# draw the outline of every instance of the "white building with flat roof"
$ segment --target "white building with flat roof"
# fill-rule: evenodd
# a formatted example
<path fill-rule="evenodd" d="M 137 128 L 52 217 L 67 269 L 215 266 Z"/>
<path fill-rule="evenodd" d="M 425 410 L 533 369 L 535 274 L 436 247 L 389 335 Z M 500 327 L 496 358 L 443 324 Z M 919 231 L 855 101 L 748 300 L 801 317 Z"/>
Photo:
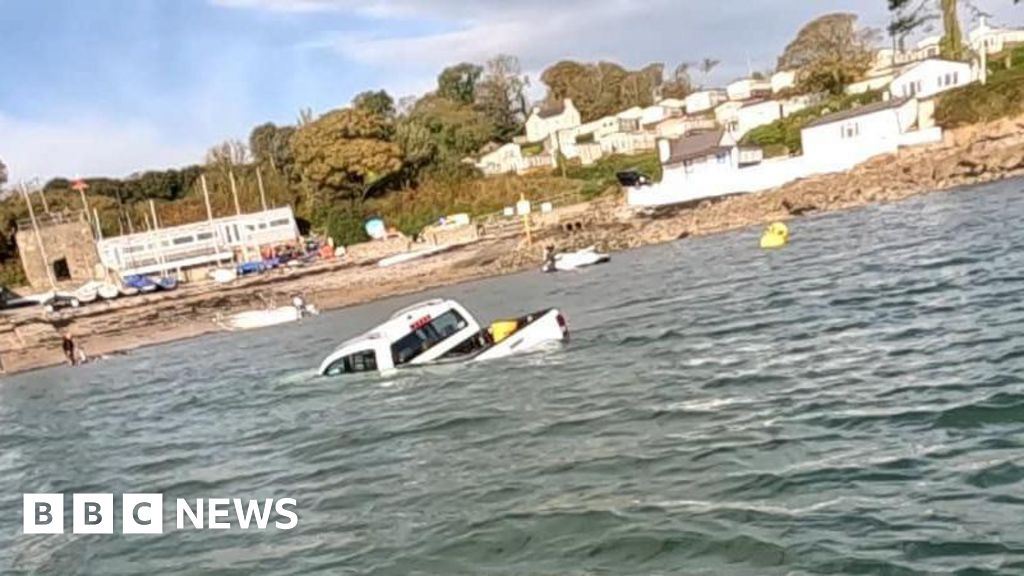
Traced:
<path fill-rule="evenodd" d="M 226 217 L 99 240 L 97 246 L 101 264 L 122 276 L 180 272 L 194 267 L 210 266 L 223 261 L 233 262 L 236 250 L 257 250 L 261 247 L 295 242 L 301 239 L 291 207 L 284 207 L 259 212 Z"/>

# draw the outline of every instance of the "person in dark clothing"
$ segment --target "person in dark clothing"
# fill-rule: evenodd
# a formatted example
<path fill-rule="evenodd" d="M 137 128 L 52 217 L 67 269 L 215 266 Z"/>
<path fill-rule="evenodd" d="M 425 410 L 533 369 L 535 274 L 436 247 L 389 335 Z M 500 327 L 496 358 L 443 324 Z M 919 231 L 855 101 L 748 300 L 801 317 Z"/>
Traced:
<path fill-rule="evenodd" d="M 73 366 L 77 365 L 76 345 L 70 333 L 64 332 L 62 344 L 64 354 L 69 364 Z"/>

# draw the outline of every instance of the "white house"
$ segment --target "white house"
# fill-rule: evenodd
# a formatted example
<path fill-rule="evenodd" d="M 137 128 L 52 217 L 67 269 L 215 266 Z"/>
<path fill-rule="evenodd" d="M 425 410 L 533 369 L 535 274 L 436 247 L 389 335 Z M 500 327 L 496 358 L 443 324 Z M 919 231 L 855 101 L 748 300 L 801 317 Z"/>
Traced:
<path fill-rule="evenodd" d="M 772 83 L 767 80 L 762 80 L 750 78 L 746 78 L 734 82 L 728 85 L 726 91 L 729 100 L 747 100 L 753 98 L 760 98 L 772 96 Z"/>
<path fill-rule="evenodd" d="M 743 104 L 736 114 L 736 123 L 732 131 L 732 136 L 738 140 L 755 128 L 769 124 L 783 117 L 783 106 L 781 102 L 774 100 L 766 100 L 762 101 L 752 101 Z"/>
<path fill-rule="evenodd" d="M 291 207 L 282 207 L 254 213 L 244 214 L 104 239 L 97 242 L 97 250 L 103 266 L 123 276 L 181 271 L 199 271 L 223 261 L 232 262 L 237 252 L 252 248 L 295 242 L 301 238 Z"/>
<path fill-rule="evenodd" d="M 600 146 L 602 153 L 607 154 L 619 154 L 632 155 L 643 151 L 655 149 L 655 137 L 652 133 L 638 132 L 616 132 L 611 134 L 605 135 L 597 138 L 596 141 Z"/>
<path fill-rule="evenodd" d="M 571 99 L 566 98 L 560 103 L 548 105 L 543 107 L 534 107 L 526 122 L 526 140 L 531 143 L 541 142 L 559 130 L 574 128 L 580 126 L 581 122 L 580 114 L 573 104 Z"/>
<path fill-rule="evenodd" d="M 737 115 L 743 103 L 739 101 L 728 101 L 718 105 L 714 110 L 715 120 L 728 131 L 731 131 L 730 126 L 738 122 Z"/>
<path fill-rule="evenodd" d="M 482 156 L 476 165 L 484 174 L 489 176 L 514 173 L 521 174 L 537 169 L 557 168 L 557 162 L 553 154 L 546 152 L 531 156 L 523 155 L 521 145 L 515 143 L 508 143 Z"/>
<path fill-rule="evenodd" d="M 804 155 L 759 161 L 756 151 L 746 151 L 730 145 L 727 134 L 717 132 L 671 141 L 659 141 L 659 154 L 663 163 L 663 180 L 655 185 L 627 189 L 627 201 L 633 207 L 647 207 L 683 203 L 705 198 L 767 190 L 809 176 L 847 170 L 871 157 L 897 151 L 899 147 L 941 141 L 942 129 L 912 130 L 916 122 L 918 101 L 913 98 L 885 101 L 821 117 L 808 125 L 802 131 Z"/>
<path fill-rule="evenodd" d="M 891 95 L 895 98 L 929 98 L 943 92 L 969 84 L 974 80 L 972 67 L 968 63 L 937 59 L 928 59 L 906 69 L 893 80 L 889 88 Z"/>
<path fill-rule="evenodd" d="M 783 70 L 775 73 L 770 77 L 771 93 L 776 94 L 784 90 L 795 88 L 797 76 L 795 71 L 791 70 Z"/>
<path fill-rule="evenodd" d="M 679 116 L 668 118 L 660 122 L 653 127 L 653 132 L 657 138 L 678 138 L 697 131 L 707 131 L 714 130 L 717 126 L 715 119 L 699 116 Z"/>
<path fill-rule="evenodd" d="M 725 90 L 705 90 L 692 93 L 686 97 L 685 101 L 686 107 L 686 112 L 691 115 L 706 112 L 712 110 L 721 103 L 729 99 Z"/>
<path fill-rule="evenodd" d="M 513 173 L 518 172 L 523 158 L 521 146 L 515 143 L 508 143 L 482 156 L 475 165 L 486 175 L 495 175 Z"/>
<path fill-rule="evenodd" d="M 647 126 L 656 124 L 669 117 L 674 116 L 682 115 L 682 108 L 676 109 L 669 108 L 659 103 L 654 105 L 643 108 L 642 111 L 640 121 L 641 126 Z"/>
<path fill-rule="evenodd" d="M 844 88 L 844 92 L 849 95 L 863 94 L 870 91 L 881 90 L 890 85 L 895 78 L 894 74 L 890 72 L 874 76 L 869 76 L 857 82 L 851 83 Z"/>
<path fill-rule="evenodd" d="M 673 139 L 660 139 L 657 144 L 659 155 L 663 168 L 663 183 L 671 181 L 681 184 L 699 185 L 705 182 L 710 182 L 728 172 L 738 169 L 739 157 L 736 141 L 724 131 L 720 129 Z"/>
<path fill-rule="evenodd" d="M 997 28 L 989 26 L 986 17 L 982 17 L 977 28 L 971 31 L 969 35 L 970 44 L 975 51 L 980 53 L 984 48 L 985 54 L 996 54 L 1003 51 L 1009 45 L 1024 44 L 1024 29 L 1013 29 Z"/>
<path fill-rule="evenodd" d="M 669 116 L 680 116 L 686 113 L 686 105 L 685 100 L 674 98 L 667 98 L 658 102 L 657 105 L 663 108 L 667 111 Z"/>
<path fill-rule="evenodd" d="M 801 132 L 803 155 L 816 172 L 846 169 L 877 155 L 895 152 L 900 145 L 908 144 L 913 137 L 904 137 L 916 123 L 918 101 L 913 98 L 896 98 L 824 116 L 806 125 Z"/>

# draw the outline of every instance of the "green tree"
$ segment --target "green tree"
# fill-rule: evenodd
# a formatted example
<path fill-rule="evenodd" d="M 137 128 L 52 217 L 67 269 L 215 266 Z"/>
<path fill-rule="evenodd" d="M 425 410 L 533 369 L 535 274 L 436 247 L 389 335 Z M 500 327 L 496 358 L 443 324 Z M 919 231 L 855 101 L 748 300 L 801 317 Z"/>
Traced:
<path fill-rule="evenodd" d="M 291 138 L 291 146 L 296 165 L 304 181 L 327 200 L 347 200 L 354 204 L 360 202 L 373 192 L 376 186 L 402 168 L 401 150 L 397 144 L 388 141 L 389 127 L 384 119 L 365 110 L 352 108 L 332 111 L 299 128 Z"/>
<path fill-rule="evenodd" d="M 873 44 L 878 34 L 873 30 L 857 28 L 857 15 L 845 13 L 832 13 L 819 17 L 803 27 L 793 41 L 788 44 L 778 63 L 778 70 L 797 70 L 799 86 L 806 91 L 826 91 L 833 94 L 841 94 L 845 86 L 859 79 L 869 68 L 873 59 Z"/>
<path fill-rule="evenodd" d="M 438 87 L 437 94 L 442 97 L 460 104 L 470 105 L 475 102 L 477 85 L 484 70 L 481 66 L 469 63 L 461 63 L 444 69 L 437 78 Z"/>
<path fill-rule="evenodd" d="M 680 99 L 684 98 L 693 91 L 692 81 L 689 72 L 691 64 L 683 62 L 676 67 L 670 79 L 662 85 L 661 94 L 663 98 L 673 98 Z"/>
<path fill-rule="evenodd" d="M 503 142 L 508 142 L 523 129 L 528 107 L 526 91 L 529 84 L 528 78 L 522 74 L 518 59 L 508 55 L 500 55 L 486 62 L 484 74 L 476 89 L 476 107 L 490 122 L 494 129 L 494 139 Z"/>
<path fill-rule="evenodd" d="M 657 77 L 661 70 L 661 64 L 654 64 L 640 70 L 630 71 L 617 64 L 609 62 L 600 62 L 596 64 L 587 64 L 571 61 L 561 61 L 544 70 L 540 78 L 548 88 L 547 100 L 551 102 L 557 102 L 568 97 L 572 99 L 584 122 L 590 121 L 635 106 L 646 106 L 652 103 L 660 81 Z"/>
<path fill-rule="evenodd" d="M 386 119 L 390 119 L 394 117 L 396 112 L 394 100 L 384 89 L 375 91 L 364 91 L 355 96 L 352 103 L 355 108 L 362 109 Z"/>
<path fill-rule="evenodd" d="M 430 133 L 435 151 L 433 158 L 436 163 L 450 166 L 459 162 L 465 157 L 474 154 L 485 144 L 489 142 L 495 132 L 494 126 L 484 114 L 470 106 L 461 104 L 436 95 L 428 95 L 419 100 L 409 116 L 409 120 L 424 128 Z"/>

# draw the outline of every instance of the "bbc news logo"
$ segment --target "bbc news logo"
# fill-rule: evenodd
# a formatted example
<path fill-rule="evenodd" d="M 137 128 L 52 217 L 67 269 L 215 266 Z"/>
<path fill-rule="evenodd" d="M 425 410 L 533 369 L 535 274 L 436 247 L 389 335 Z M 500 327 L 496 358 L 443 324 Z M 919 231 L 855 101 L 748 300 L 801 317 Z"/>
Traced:
<path fill-rule="evenodd" d="M 297 526 L 296 500 L 291 498 L 254 500 L 220 498 L 198 499 L 190 500 L 178 497 L 175 504 L 176 529 L 198 529 L 225 530 L 237 526 L 241 529 L 267 529 L 271 526 L 281 530 L 290 530 Z M 115 495 L 106 493 L 74 493 L 72 497 L 72 534 L 114 534 Z M 164 496 L 160 494 L 126 494 L 121 495 L 121 532 L 125 534 L 162 534 L 164 530 Z M 34 494 L 23 494 L 23 534 L 61 534 L 65 532 L 64 494 Z"/>

